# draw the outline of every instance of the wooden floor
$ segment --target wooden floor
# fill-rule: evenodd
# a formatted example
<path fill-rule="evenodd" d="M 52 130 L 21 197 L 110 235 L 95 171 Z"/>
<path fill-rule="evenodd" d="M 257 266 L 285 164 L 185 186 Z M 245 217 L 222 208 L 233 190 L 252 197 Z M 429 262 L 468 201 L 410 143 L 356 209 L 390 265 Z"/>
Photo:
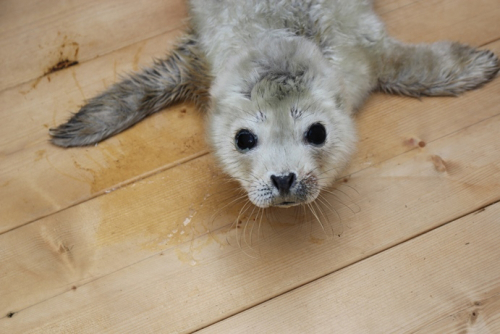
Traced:
<path fill-rule="evenodd" d="M 161 57 L 182 32 L 186 11 L 184 0 L 33 1 L 1 0 L 0 11 L 0 333 L 180 333 L 197 331 L 210 333 L 500 333 L 500 79 L 457 98 L 427 98 L 419 99 L 373 94 L 358 117 L 360 145 L 352 164 L 322 206 L 321 225 L 310 216 L 294 210 L 268 211 L 259 229 L 257 213 L 247 210 L 233 226 L 243 203 L 233 200 L 239 194 L 237 186 L 220 173 L 204 140 L 203 118 L 192 105 L 177 105 L 92 148 L 62 149 L 48 144 L 48 129 L 67 119 L 84 101 L 119 79 L 119 75 L 151 63 L 153 57 Z M 500 0 L 375 0 L 375 6 L 392 34 L 407 42 L 428 42 L 444 39 L 455 40 L 500 52 Z"/>

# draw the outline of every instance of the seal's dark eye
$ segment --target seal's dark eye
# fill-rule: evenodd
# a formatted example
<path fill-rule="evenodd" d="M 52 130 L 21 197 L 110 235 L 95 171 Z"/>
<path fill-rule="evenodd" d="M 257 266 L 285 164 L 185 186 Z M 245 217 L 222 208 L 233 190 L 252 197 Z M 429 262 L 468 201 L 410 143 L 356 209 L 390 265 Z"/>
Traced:
<path fill-rule="evenodd" d="M 318 123 L 314 123 L 316 124 L 311 125 L 305 136 L 307 142 L 313 145 L 319 146 L 323 144 L 325 142 L 327 134 L 325 128 L 322 124 Z"/>
<path fill-rule="evenodd" d="M 237 147 L 240 152 L 246 152 L 251 149 L 255 147 L 257 143 L 257 137 L 247 129 L 241 129 L 243 130 L 239 130 L 235 137 L 235 143 Z"/>

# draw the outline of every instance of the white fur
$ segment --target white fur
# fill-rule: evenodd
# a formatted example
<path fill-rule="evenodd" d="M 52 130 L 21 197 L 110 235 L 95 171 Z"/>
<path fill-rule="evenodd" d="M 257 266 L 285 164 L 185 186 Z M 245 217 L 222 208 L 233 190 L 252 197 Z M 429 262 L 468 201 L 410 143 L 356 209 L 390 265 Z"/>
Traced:
<path fill-rule="evenodd" d="M 455 95 L 477 87 L 492 79 L 500 69 L 500 62 L 492 52 L 473 48 L 459 43 L 439 42 L 428 45 L 406 45 L 387 36 L 383 24 L 376 15 L 369 0 L 190 0 L 191 29 L 167 58 L 156 61 L 154 65 L 113 85 L 106 91 L 90 100 L 68 122 L 50 130 L 54 144 L 66 147 L 93 144 L 127 128 L 149 115 L 179 101 L 192 100 L 204 110 L 210 104 L 207 116 L 208 136 L 223 169 L 243 186 L 252 202 L 259 207 L 296 205 L 308 203 L 316 199 L 320 191 L 331 184 L 347 164 L 354 151 L 356 138 L 353 115 L 373 89 L 412 96 L 433 95 Z M 248 151 L 236 148 L 235 137 L 242 130 L 249 131 L 257 137 L 257 145 Z M 306 138 L 309 130 L 317 122 L 326 128 L 326 141 L 321 146 Z"/>
<path fill-rule="evenodd" d="M 208 117 L 208 133 L 216 154 L 226 172 L 241 183 L 248 193 L 250 201 L 261 208 L 286 202 L 301 204 L 315 200 L 322 188 L 329 186 L 347 164 L 354 150 L 356 138 L 354 125 L 351 116 L 373 86 L 375 81 L 369 78 L 367 66 L 355 68 L 345 66 L 342 52 L 334 51 L 340 47 L 335 41 L 344 42 L 340 28 L 332 25 L 335 16 L 342 15 L 339 11 L 365 10 L 367 19 L 377 20 L 368 10 L 369 6 L 363 2 L 348 5 L 346 1 L 303 1 L 300 6 L 298 1 L 248 1 L 244 2 L 216 1 L 192 1 L 194 25 L 199 33 L 201 44 L 206 50 L 215 79 L 211 89 L 212 107 Z M 259 84 L 259 79 L 271 71 L 293 72 L 298 67 L 305 69 L 304 82 L 297 85 L 297 89 L 281 100 L 272 97 L 272 87 L 264 87 L 271 96 L 260 96 L 253 90 L 251 99 L 244 95 L 245 87 Z M 324 22 L 321 32 L 322 36 L 330 33 L 329 43 L 324 43 L 324 49 L 302 36 L 297 36 L 283 26 L 283 20 L 297 20 L 297 10 L 310 4 L 313 8 L 306 15 L 316 16 Z M 281 195 L 271 182 L 271 175 L 284 175 L 294 172 L 297 176 L 297 186 L 302 180 L 308 185 L 307 196 L 299 196 L 294 190 L 287 196 Z M 235 147 L 234 138 L 239 129 L 250 129 L 258 138 L 258 146 L 249 152 L 241 153 Z M 328 134 L 326 143 L 321 147 L 315 147 L 305 142 L 304 136 L 310 126 L 319 122 L 325 126 Z M 295 119 L 290 112 L 294 107 L 303 115 Z M 346 81 L 358 80 L 362 76 L 365 83 L 354 85 Z M 345 53 L 354 56 L 348 50 L 352 47 L 346 46 Z M 374 33 L 360 25 L 359 30 L 365 29 L 367 33 Z"/>

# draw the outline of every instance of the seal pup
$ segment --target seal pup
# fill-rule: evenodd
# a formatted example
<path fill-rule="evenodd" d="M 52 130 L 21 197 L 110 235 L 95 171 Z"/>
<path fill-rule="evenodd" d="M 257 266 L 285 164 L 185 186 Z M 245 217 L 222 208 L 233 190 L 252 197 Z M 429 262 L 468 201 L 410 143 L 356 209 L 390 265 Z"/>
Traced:
<path fill-rule="evenodd" d="M 388 36 L 382 23 L 373 10 L 372 0 L 190 0 L 190 29 L 166 58 L 155 61 L 152 67 L 130 75 L 86 103 L 68 122 L 50 130 L 51 142 L 62 147 L 90 145 L 122 131 L 149 115 L 179 101 L 192 100 L 207 114 L 207 135 L 222 169 L 241 184 L 252 203 L 261 208 L 273 206 L 284 207 L 310 203 L 315 200 L 322 189 L 332 184 L 349 161 L 355 149 L 356 137 L 353 117 L 371 91 L 375 90 L 417 97 L 455 95 L 477 87 L 492 79 L 499 70 L 499 59 L 491 52 L 452 42 L 439 42 L 432 44 L 407 45 Z"/>

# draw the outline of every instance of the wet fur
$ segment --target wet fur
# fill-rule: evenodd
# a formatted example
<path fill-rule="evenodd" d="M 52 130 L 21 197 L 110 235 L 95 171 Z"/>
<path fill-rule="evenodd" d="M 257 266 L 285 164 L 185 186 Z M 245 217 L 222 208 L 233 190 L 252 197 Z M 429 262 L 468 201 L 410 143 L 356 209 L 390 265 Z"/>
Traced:
<path fill-rule="evenodd" d="M 103 93 L 91 99 L 67 122 L 54 129 L 50 129 L 51 141 L 56 145 L 66 147 L 92 145 L 124 130 L 151 114 L 159 111 L 172 104 L 187 100 L 195 102 L 200 109 L 206 109 L 209 103 L 209 89 L 211 81 L 207 62 L 198 47 L 195 35 L 187 33 L 179 42 L 177 46 L 166 58 L 156 60 L 151 68 L 146 68 L 141 72 L 129 75 L 123 80 L 113 85 Z"/>
<path fill-rule="evenodd" d="M 499 60 L 492 52 L 450 42 L 415 45 L 404 44 L 388 36 L 382 23 L 373 10 L 370 0 L 281 0 L 269 1 L 247 0 L 190 0 L 191 30 L 166 58 L 155 61 L 152 67 L 131 75 L 90 100 L 68 122 L 50 130 L 52 143 L 64 147 L 90 145 L 120 132 L 151 114 L 180 101 L 194 101 L 202 109 L 207 109 L 208 138 L 224 171 L 240 182 L 252 202 L 262 208 L 288 203 L 307 204 L 316 199 L 320 191 L 331 184 L 350 160 L 355 148 L 356 137 L 352 117 L 370 93 L 375 90 L 418 97 L 456 95 L 484 84 L 495 76 L 500 66 Z M 243 155 L 235 149 L 234 137 L 238 129 L 251 129 L 259 135 L 259 147 Z M 327 142 L 321 147 L 313 147 L 304 142 L 304 134 L 313 122 L 324 124 L 328 132 Z M 292 172 L 297 174 L 297 180 L 289 194 L 280 194 L 270 180 L 270 175 L 285 175 Z"/>

